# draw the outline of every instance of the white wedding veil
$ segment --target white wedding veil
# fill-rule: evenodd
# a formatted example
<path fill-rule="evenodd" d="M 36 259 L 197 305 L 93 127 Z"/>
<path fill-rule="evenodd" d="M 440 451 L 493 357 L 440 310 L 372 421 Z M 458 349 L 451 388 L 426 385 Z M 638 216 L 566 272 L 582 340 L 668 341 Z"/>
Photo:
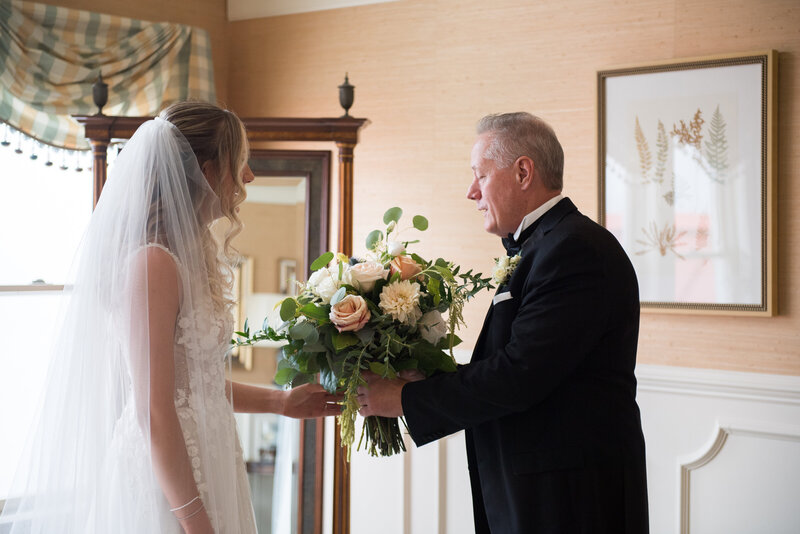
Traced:
<path fill-rule="evenodd" d="M 174 124 L 159 118 L 145 122 L 124 146 L 113 167 L 75 259 L 67 286 L 43 398 L 0 521 L 0 533 L 129 533 L 156 534 L 181 531 L 168 506 L 151 460 L 151 336 L 149 318 L 147 253 L 155 247 L 170 255 L 177 268 L 180 317 L 188 310 L 204 310 L 211 314 L 227 314 L 209 287 L 219 276 L 218 248 L 208 226 L 222 215 L 219 198 L 208 184 L 190 144 Z M 237 440 L 233 426 L 227 434 L 208 428 L 206 417 L 194 417 L 192 468 L 203 468 L 203 483 L 196 484 L 217 532 L 239 532 L 236 524 L 219 525 L 222 509 L 241 509 L 235 489 L 235 456 Z M 212 406 L 220 386 L 207 378 L 203 359 L 177 347 L 173 355 L 176 386 L 191 389 L 194 407 Z M 226 354 L 219 352 L 220 364 Z"/>

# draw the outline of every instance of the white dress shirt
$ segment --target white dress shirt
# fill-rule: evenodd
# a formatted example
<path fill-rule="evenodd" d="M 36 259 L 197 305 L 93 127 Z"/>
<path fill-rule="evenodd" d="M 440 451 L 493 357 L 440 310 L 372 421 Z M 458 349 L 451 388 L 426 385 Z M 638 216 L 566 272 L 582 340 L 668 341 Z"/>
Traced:
<path fill-rule="evenodd" d="M 539 207 L 528 214 L 523 218 L 519 226 L 513 236 L 515 240 L 518 240 L 522 232 L 542 216 L 562 199 L 565 197 L 560 192 L 559 194 L 546 202 Z"/>

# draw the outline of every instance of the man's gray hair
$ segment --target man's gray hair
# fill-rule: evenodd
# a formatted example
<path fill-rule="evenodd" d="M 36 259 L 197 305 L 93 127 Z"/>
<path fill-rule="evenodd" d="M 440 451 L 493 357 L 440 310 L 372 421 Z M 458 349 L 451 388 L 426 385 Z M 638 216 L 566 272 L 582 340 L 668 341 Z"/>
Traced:
<path fill-rule="evenodd" d="M 510 166 L 521 156 L 526 156 L 531 158 L 544 185 L 550 190 L 563 190 L 563 171 L 564 157 L 563 150 L 553 129 L 541 119 L 527 112 L 515 112 L 517 113 L 496 114 L 485 116 L 477 123 L 477 134 L 489 133 L 492 138 L 484 154 L 484 158 L 491 159 L 502 168 Z"/>

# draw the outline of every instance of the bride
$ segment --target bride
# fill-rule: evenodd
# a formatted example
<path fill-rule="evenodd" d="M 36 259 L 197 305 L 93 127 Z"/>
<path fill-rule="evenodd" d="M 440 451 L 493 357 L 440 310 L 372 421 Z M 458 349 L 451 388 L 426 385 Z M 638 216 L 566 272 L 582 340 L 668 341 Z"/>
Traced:
<path fill-rule="evenodd" d="M 243 123 L 232 113 L 209 104 L 186 102 L 172 105 L 136 131 L 118 157 L 75 259 L 51 367 L 34 434 L 29 442 L 0 521 L 0 531 L 13 533 L 255 533 L 254 516 L 233 411 L 276 413 L 299 418 L 338 414 L 338 398 L 311 384 L 284 392 L 226 381 L 226 351 L 233 332 L 230 262 L 234 255 L 229 242 L 242 228 L 237 212 L 253 175 L 247 164 L 248 146 Z M 211 234 L 210 225 L 223 217 L 228 219 L 228 231 L 220 245 Z"/>

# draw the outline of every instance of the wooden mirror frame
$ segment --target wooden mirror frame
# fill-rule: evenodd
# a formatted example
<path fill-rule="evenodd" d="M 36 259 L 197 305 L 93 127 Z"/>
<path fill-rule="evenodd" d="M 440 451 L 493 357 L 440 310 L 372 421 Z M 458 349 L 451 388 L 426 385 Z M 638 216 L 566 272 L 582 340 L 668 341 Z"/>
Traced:
<path fill-rule="evenodd" d="M 334 142 L 338 149 L 338 170 L 339 196 L 337 235 L 338 250 L 348 256 L 352 256 L 353 182 L 353 154 L 360 130 L 368 124 L 368 120 L 345 116 L 338 118 L 243 118 L 250 143 L 268 141 L 283 141 Z M 299 470 L 313 461 L 315 466 L 313 478 L 307 476 L 310 470 L 298 473 L 300 495 L 298 501 L 298 532 L 318 534 L 322 533 L 322 512 L 323 441 L 324 419 L 305 421 L 301 428 L 301 441 L 303 445 Z M 85 136 L 91 144 L 94 158 L 93 171 L 93 205 L 96 205 L 106 180 L 107 148 L 113 139 L 129 139 L 140 125 L 153 117 L 139 117 L 107 116 L 98 114 L 91 116 L 73 116 L 85 129 Z M 333 499 L 333 534 L 350 534 L 350 476 L 346 455 L 341 447 L 339 426 L 337 421 L 334 440 Z M 303 509 L 308 497 L 316 503 L 312 515 Z M 313 480 L 313 488 L 305 484 Z"/>

